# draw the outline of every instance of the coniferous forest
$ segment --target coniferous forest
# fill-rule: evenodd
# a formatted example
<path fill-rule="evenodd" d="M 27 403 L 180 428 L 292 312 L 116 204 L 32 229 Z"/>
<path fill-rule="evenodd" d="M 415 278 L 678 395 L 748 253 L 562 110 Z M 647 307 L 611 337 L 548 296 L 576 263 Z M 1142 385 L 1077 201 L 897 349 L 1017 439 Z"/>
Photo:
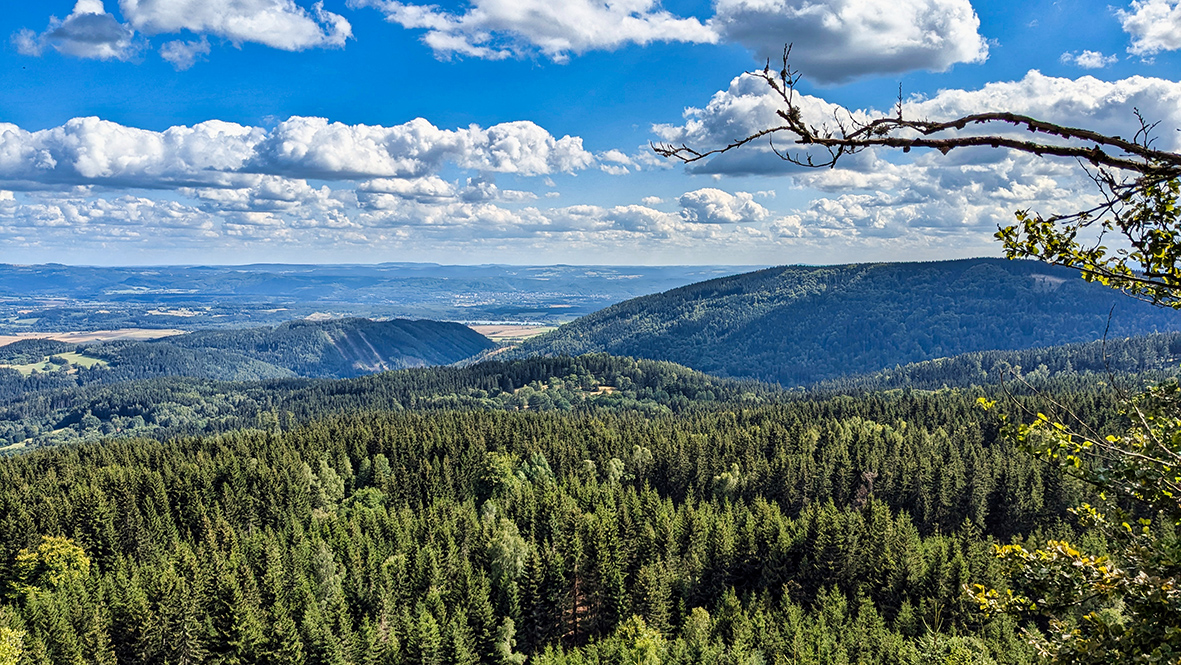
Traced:
<path fill-rule="evenodd" d="M 479 404 L 410 410 L 350 408 L 297 423 L 167 439 L 113 438 L 96 443 L 45 448 L 0 461 L 0 575 L 5 589 L 0 629 L 17 663 L 829 663 L 1029 663 L 1035 657 L 1015 619 L 982 615 L 963 585 L 1002 583 L 992 544 L 1090 537 L 1067 512 L 1088 490 L 1012 447 L 1001 434 L 998 413 L 979 408 L 975 390 L 899 391 L 780 400 L 722 381 L 708 400 L 690 371 L 652 362 L 644 367 L 655 384 L 681 372 L 681 399 L 657 389 L 647 395 L 676 409 L 613 408 L 590 401 L 570 410 L 513 407 L 490 411 Z M 545 386 L 590 385 L 607 377 L 626 387 L 638 364 L 603 357 L 586 365 L 558 359 L 479 370 L 499 383 L 557 370 Z M 1071 388 L 1064 383 L 1054 396 L 1059 407 L 1089 413 L 1095 428 L 1118 428 L 1122 421 L 1104 387 Z M 1002 410 L 1048 409 L 1045 395 L 1016 396 Z"/>

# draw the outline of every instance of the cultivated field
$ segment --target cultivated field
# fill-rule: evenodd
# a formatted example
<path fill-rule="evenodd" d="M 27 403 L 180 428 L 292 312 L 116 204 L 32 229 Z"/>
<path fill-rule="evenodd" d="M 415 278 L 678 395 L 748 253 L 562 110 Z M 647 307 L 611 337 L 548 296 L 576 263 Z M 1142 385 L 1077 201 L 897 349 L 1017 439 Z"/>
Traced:
<path fill-rule="evenodd" d="M 70 343 L 84 343 L 117 340 L 149 340 L 183 334 L 187 331 L 175 329 L 158 329 L 125 328 L 113 330 L 55 332 L 38 332 L 18 333 L 10 335 L 0 335 L 0 347 L 25 339 L 50 339 Z"/>
<path fill-rule="evenodd" d="M 469 325 L 470 328 L 496 342 L 501 343 L 517 343 L 538 335 L 555 330 L 556 326 L 504 324 L 491 324 L 487 325 Z"/>

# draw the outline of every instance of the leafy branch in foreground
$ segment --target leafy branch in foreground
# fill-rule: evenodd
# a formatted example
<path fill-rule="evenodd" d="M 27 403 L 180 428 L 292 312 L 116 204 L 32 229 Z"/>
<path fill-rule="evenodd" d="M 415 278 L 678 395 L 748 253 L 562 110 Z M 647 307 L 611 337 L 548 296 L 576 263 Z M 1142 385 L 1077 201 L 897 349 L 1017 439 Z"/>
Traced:
<path fill-rule="evenodd" d="M 1131 139 L 1047 121 L 1011 112 L 977 113 L 943 121 L 905 118 L 901 94 L 891 115 L 862 120 L 847 112 L 834 114 L 831 126 L 807 123 L 798 87 L 802 74 L 789 65 L 790 44 L 784 49 L 781 69 L 747 72 L 767 83 L 778 102 L 777 123 L 715 149 L 702 150 L 683 144 L 653 143 L 655 153 L 690 164 L 766 139 L 779 158 L 805 168 L 834 168 L 842 158 L 873 148 L 934 149 L 946 155 L 953 149 L 977 147 L 1003 148 L 1040 157 L 1062 157 L 1077 160 L 1100 192 L 1100 203 L 1085 209 L 1058 214 L 1016 211 L 1017 223 L 1000 228 L 996 234 L 1008 258 L 1031 258 L 1080 270 L 1084 278 L 1117 288 L 1139 298 L 1174 307 L 1181 307 L 1181 233 L 1176 208 L 1181 170 L 1181 154 L 1155 148 L 1153 134 L 1157 126 L 1135 111 L 1139 127 Z M 788 149 L 775 146 L 775 140 L 788 143 Z M 1105 245 L 1111 237 L 1118 247 Z"/>
<path fill-rule="evenodd" d="M 1132 424 L 1122 435 L 1082 434 L 1039 412 L 1030 424 L 1009 425 L 1010 436 L 1031 454 L 1098 489 L 1103 508 L 1085 504 L 1072 511 L 1084 526 L 1105 537 L 1109 554 L 1088 556 L 1064 541 L 1050 541 L 1045 548 L 1029 551 L 1019 545 L 997 546 L 997 555 L 1005 565 L 1013 588 L 1003 591 L 975 585 L 971 593 L 985 612 L 1049 617 L 1048 635 L 1028 634 L 1043 657 L 1062 663 L 1177 662 L 1181 659 L 1181 543 L 1175 533 L 1181 521 L 1181 387 L 1171 382 L 1153 387 L 1127 402 L 1125 412 Z M 980 398 L 986 409 L 993 403 Z"/>

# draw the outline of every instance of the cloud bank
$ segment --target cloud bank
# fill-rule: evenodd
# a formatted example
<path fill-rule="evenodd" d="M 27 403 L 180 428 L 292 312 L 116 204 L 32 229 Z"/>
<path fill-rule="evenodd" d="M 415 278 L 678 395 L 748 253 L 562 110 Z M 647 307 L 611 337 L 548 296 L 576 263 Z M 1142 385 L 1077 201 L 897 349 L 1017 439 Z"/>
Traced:
<path fill-rule="evenodd" d="M 92 118 L 76 118 L 58 127 L 31 133 L 12 124 L 0 123 L 0 187 L 11 189 L 34 189 L 45 186 L 95 185 L 152 188 L 198 185 L 229 187 L 260 175 L 341 180 L 389 177 L 417 177 L 437 171 L 448 164 L 483 172 L 531 175 L 578 171 L 591 165 L 595 158 L 582 147 L 581 137 L 556 138 L 534 123 L 523 121 L 504 123 L 485 128 L 474 126 L 452 130 L 440 129 L 421 118 L 393 127 L 336 124 L 322 118 L 293 117 L 268 130 L 215 120 L 156 132 Z"/>
<path fill-rule="evenodd" d="M 197 35 L 198 39 L 169 41 L 161 46 L 159 55 L 179 70 L 188 69 L 211 50 L 208 35 L 223 39 L 237 46 L 246 43 L 256 43 L 287 51 L 299 51 L 311 48 L 342 48 L 352 36 L 351 24 L 343 16 L 324 10 L 322 2 L 317 2 L 308 10 L 291 0 L 119 0 L 119 8 L 126 24 L 105 9 L 103 0 L 78 0 L 71 14 L 64 19 L 52 17 L 46 30 L 39 33 L 25 27 L 12 36 L 13 44 L 21 55 L 41 56 L 49 46 L 61 54 L 85 59 L 130 60 L 146 45 L 146 38 L 136 38 L 136 33 L 147 36 L 187 32 Z"/>
<path fill-rule="evenodd" d="M 757 61 L 778 61 L 785 43 L 793 43 L 793 64 L 810 79 L 826 83 L 835 83 L 866 75 L 891 74 L 915 70 L 945 71 L 956 63 L 982 63 L 988 56 L 988 46 L 978 31 L 980 22 L 969 0 L 838 0 L 820 3 L 803 0 L 716 0 L 716 15 L 708 22 L 722 39 L 739 43 L 752 50 Z"/>
<path fill-rule="evenodd" d="M 757 60 L 778 58 L 785 41 L 795 43 L 796 62 L 814 81 L 837 83 L 864 76 L 920 70 L 944 71 L 957 63 L 979 63 L 987 58 L 988 48 L 969 0 L 835 0 L 821 4 L 805 0 L 713 0 L 711 17 L 678 16 L 662 8 L 657 0 L 569 0 L 557 4 L 548 0 L 473 0 L 459 11 L 398 0 L 346 0 L 350 9 L 375 8 L 390 22 L 422 33 L 422 41 L 441 58 L 461 56 L 496 60 L 540 56 L 560 63 L 585 52 L 661 42 L 701 44 L 738 43 L 751 50 Z M 189 68 L 210 50 L 209 36 L 238 45 L 251 42 L 286 51 L 343 47 L 353 36 L 352 25 L 344 16 L 325 10 L 322 1 L 305 7 L 292 0 L 118 0 L 125 24 L 104 9 L 102 0 L 79 0 L 72 14 L 64 20 L 52 18 L 46 32 L 23 29 L 12 37 L 19 53 L 40 56 L 48 46 L 74 57 L 127 60 L 139 50 L 134 37 L 189 33 L 197 38 L 171 40 L 160 47 L 160 55 L 180 70 Z M 1124 18 L 1126 30 L 1138 30 L 1142 20 L 1130 15 Z M 1152 13 L 1151 0 L 1140 13 Z"/>
<path fill-rule="evenodd" d="M 289 0 L 119 0 L 120 11 L 133 28 L 148 35 L 179 33 L 186 30 L 196 34 L 207 34 L 223 38 L 236 45 L 249 42 L 289 51 L 321 47 L 343 47 L 352 34 L 351 24 L 341 15 L 324 10 L 322 2 L 315 2 L 310 11 Z"/>
<path fill-rule="evenodd" d="M 795 42 L 796 63 L 813 79 L 831 84 L 866 75 L 904 72 L 918 69 L 944 71 L 956 63 L 980 63 L 988 56 L 987 44 L 978 32 L 980 22 L 968 0 L 837 0 L 820 4 L 803 0 L 714 0 L 714 15 L 703 21 L 695 17 L 678 17 L 661 8 L 655 0 L 617 0 L 605 3 L 583 0 L 555 3 L 544 0 L 473 0 L 462 13 L 447 12 L 435 6 L 407 3 L 396 0 L 349 0 L 349 6 L 379 9 L 389 21 L 408 29 L 425 30 L 423 40 L 440 57 L 462 56 L 493 59 L 539 55 L 562 63 L 573 54 L 660 42 L 701 43 L 736 42 L 752 50 L 757 60 L 779 57 L 785 42 Z"/>
<path fill-rule="evenodd" d="M 441 56 L 459 55 L 492 59 L 500 59 L 538 53 L 559 62 L 567 60 L 571 54 L 580 54 L 592 50 L 610 50 L 629 44 L 647 44 L 655 41 L 670 42 L 709 43 L 717 41 L 717 33 L 694 18 L 679 18 L 660 8 L 657 0 L 619 0 L 604 3 L 591 0 L 569 0 L 560 4 L 544 0 L 474 0 L 463 13 L 450 13 L 435 6 L 403 3 L 395 0 L 348 0 L 351 7 L 372 7 L 381 11 L 388 20 L 405 28 L 426 30 L 423 41 Z"/>
<path fill-rule="evenodd" d="M 688 166 L 688 172 L 718 176 L 789 175 L 796 189 L 821 194 L 799 209 L 770 222 L 771 230 L 783 237 L 868 238 L 907 238 L 911 241 L 989 235 L 998 225 L 1011 223 L 1014 210 L 1030 208 L 1047 212 L 1071 212 L 1098 202 L 1093 183 L 1074 162 L 987 148 L 958 149 L 945 156 L 933 151 L 917 151 L 910 156 L 887 150 L 868 150 L 842 160 L 835 169 L 808 170 L 783 161 L 762 142 Z M 1160 121 L 1157 146 L 1173 151 L 1181 147 L 1181 82 L 1139 76 L 1108 82 L 1088 76 L 1073 79 L 1047 76 L 1032 70 L 1019 80 L 990 83 L 974 90 L 946 89 L 928 99 L 914 98 L 903 104 L 906 117 L 945 120 L 980 112 L 1011 111 L 1066 125 L 1090 128 L 1109 135 L 1132 136 L 1140 126 L 1133 110 L 1138 108 L 1149 121 Z M 704 108 L 686 108 L 683 123 L 658 125 L 652 130 L 663 140 L 700 149 L 718 147 L 762 129 L 778 125 L 776 96 L 757 78 L 742 75 L 713 97 Z M 835 127 L 836 118 L 864 120 L 881 114 L 873 109 L 847 110 L 812 95 L 798 96 L 804 119 L 812 124 Z M 785 137 L 775 145 L 782 151 L 793 148 Z"/>

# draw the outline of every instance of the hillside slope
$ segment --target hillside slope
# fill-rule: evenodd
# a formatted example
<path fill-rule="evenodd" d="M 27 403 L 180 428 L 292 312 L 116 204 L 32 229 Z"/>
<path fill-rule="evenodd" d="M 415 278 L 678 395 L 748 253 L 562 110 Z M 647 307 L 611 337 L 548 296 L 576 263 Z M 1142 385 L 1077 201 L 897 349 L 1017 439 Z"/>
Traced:
<path fill-rule="evenodd" d="M 903 365 L 869 374 L 839 377 L 810 385 L 809 393 L 861 393 L 899 389 L 936 390 L 946 388 L 996 387 L 1004 383 L 1006 391 L 1025 392 L 1031 389 L 1042 390 L 1050 383 L 1058 390 L 1071 388 L 1081 390 L 1086 385 L 1111 384 L 1131 393 L 1144 383 L 1160 381 L 1181 374 L 1181 333 L 1173 332 L 1151 335 L 1028 349 L 979 351 Z"/>
<path fill-rule="evenodd" d="M 83 345 L 32 339 L 0 347 L 0 399 L 42 391 L 174 376 L 217 380 L 244 381 L 302 377 L 315 378 L 348 378 L 385 370 L 453 364 L 496 346 L 489 339 L 460 324 L 433 321 L 342 319 L 318 322 L 294 321 L 279 326 L 233 330 L 202 331 L 151 341 L 116 341 Z M 92 364 L 59 366 L 48 362 L 61 354 L 80 354 Z M 50 367 L 52 371 L 27 371 L 27 367 Z"/>
<path fill-rule="evenodd" d="M 971 259 L 945 262 L 868 264 L 823 267 L 785 266 L 712 280 L 616 304 L 525 343 L 512 352 L 513 356 L 571 354 L 599 352 L 671 361 L 720 376 L 746 377 L 792 385 L 806 384 L 838 376 L 871 372 L 904 364 L 975 351 L 1039 347 L 1098 340 L 1107 331 L 1113 338 L 1181 329 L 1181 315 L 1127 298 L 1101 285 L 1085 283 L 1074 272 L 1036 262 Z"/>
<path fill-rule="evenodd" d="M 100 385 L 72 386 L 42 386 L 42 390 L 0 395 L 0 454 L 47 445 L 97 440 L 108 435 L 166 437 L 250 428 L 289 427 L 335 414 L 393 410 L 526 411 L 623 410 L 651 415 L 725 403 L 759 404 L 777 399 L 786 393 L 776 386 L 714 377 L 669 363 L 592 354 L 574 358 L 533 358 L 505 363 L 492 361 L 466 367 L 415 368 L 348 379 L 297 379 L 233 382 L 174 376 Z"/>
<path fill-rule="evenodd" d="M 275 327 L 201 331 L 153 342 L 185 348 L 235 353 L 287 369 L 299 376 L 343 378 L 386 370 L 449 364 L 463 360 L 495 346 L 490 340 L 461 324 L 437 321 L 397 319 L 378 321 L 356 318 L 327 321 L 293 321 Z"/>

